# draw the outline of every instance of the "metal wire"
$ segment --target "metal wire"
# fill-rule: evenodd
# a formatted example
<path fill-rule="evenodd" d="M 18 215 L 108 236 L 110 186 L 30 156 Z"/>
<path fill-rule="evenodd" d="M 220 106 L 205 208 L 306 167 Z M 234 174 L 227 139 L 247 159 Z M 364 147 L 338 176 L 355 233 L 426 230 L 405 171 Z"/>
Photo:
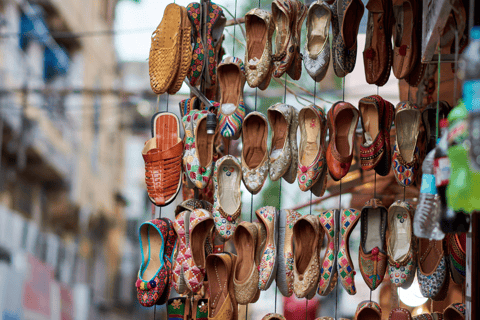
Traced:
<path fill-rule="evenodd" d="M 156 303 L 154 306 L 154 320 L 155 320 L 156 316 Z"/>

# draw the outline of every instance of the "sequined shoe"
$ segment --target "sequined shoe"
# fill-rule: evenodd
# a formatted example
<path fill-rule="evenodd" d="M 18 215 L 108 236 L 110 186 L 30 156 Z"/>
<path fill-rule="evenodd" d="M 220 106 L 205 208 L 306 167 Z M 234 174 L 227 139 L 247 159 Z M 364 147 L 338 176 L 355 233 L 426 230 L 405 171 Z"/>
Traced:
<path fill-rule="evenodd" d="M 259 289 L 263 291 L 268 289 L 275 278 L 278 260 L 277 261 L 278 235 L 278 226 L 277 209 L 271 206 L 267 206 L 254 211 L 260 223 L 263 224 L 266 231 L 266 241 L 261 260 L 259 270 Z"/>
<path fill-rule="evenodd" d="M 355 209 L 350 208 L 341 210 L 339 232 L 338 236 L 341 241 L 338 250 L 337 266 L 340 279 L 345 290 L 351 295 L 356 294 L 356 290 L 354 278 L 356 273 L 354 269 L 354 266 L 350 256 L 349 245 L 349 241 L 350 235 L 358 222 L 361 212 Z"/>

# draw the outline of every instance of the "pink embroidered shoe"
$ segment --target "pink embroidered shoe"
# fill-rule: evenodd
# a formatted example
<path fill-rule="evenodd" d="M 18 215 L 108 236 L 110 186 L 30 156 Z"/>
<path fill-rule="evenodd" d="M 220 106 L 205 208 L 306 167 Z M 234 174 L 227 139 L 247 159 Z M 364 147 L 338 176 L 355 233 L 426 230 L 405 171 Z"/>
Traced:
<path fill-rule="evenodd" d="M 265 246 L 259 268 L 259 290 L 267 290 L 275 278 L 277 266 L 277 250 L 278 228 L 277 209 L 271 206 L 267 206 L 254 211 L 260 223 L 264 225 L 267 233 Z"/>
<path fill-rule="evenodd" d="M 338 251 L 337 266 L 341 282 L 346 291 L 351 295 L 356 294 L 356 290 L 354 278 L 356 273 L 350 256 L 349 247 L 349 237 L 359 220 L 361 212 L 355 209 L 350 208 L 348 209 L 342 209 L 340 217 L 340 229 L 339 240 L 341 240 Z"/>
<path fill-rule="evenodd" d="M 176 256 L 175 260 L 173 264 L 173 279 L 172 284 L 175 290 L 180 294 L 185 294 L 189 292 L 189 290 L 186 284 L 184 272 L 188 270 L 188 266 L 186 262 L 187 256 L 191 256 L 191 252 L 188 239 L 189 235 L 188 231 L 189 229 L 189 220 L 191 211 L 185 210 L 176 215 L 175 219 L 173 223 L 173 227 L 177 235 L 178 239 L 175 252 Z"/>
<path fill-rule="evenodd" d="M 336 286 L 338 277 L 337 268 L 338 242 L 338 233 L 337 228 L 339 216 L 339 210 L 332 210 L 320 213 L 319 217 L 319 221 L 327 237 L 327 243 L 326 250 L 321 263 L 318 289 L 317 291 L 319 295 L 324 296 L 328 295 L 333 289 Z"/>

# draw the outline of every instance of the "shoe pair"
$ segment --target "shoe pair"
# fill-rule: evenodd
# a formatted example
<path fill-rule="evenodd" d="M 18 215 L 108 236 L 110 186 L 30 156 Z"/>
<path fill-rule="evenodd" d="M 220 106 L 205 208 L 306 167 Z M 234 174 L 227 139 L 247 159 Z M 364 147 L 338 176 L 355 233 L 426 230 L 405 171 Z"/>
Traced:
<path fill-rule="evenodd" d="M 167 319 L 196 320 L 208 320 L 208 299 L 199 299 L 184 297 L 176 297 L 168 300 L 167 305 Z"/>
<path fill-rule="evenodd" d="M 173 227 L 178 239 L 175 254 L 175 261 L 173 267 L 173 285 L 175 289 L 179 294 L 196 293 L 202 290 L 205 273 L 206 245 L 213 243 L 212 238 L 214 223 L 213 219 L 209 211 L 202 209 L 191 208 L 192 205 L 183 203 L 179 210 L 186 209 L 177 214 L 173 223 Z M 207 250 L 211 253 L 212 249 Z"/>
<path fill-rule="evenodd" d="M 350 257 L 349 244 L 349 238 L 351 233 L 360 219 L 360 211 L 353 209 L 346 209 L 340 210 L 335 209 L 329 211 L 323 212 L 319 215 L 318 219 L 321 226 L 327 237 L 327 246 L 320 267 L 320 276 L 318 284 L 318 295 L 326 296 L 333 290 L 337 283 L 338 274 L 340 276 L 341 282 L 346 291 L 351 295 L 356 294 L 356 288 L 354 279 L 355 273 L 354 266 Z"/>
<path fill-rule="evenodd" d="M 172 263 L 174 248 L 177 238 L 170 220 L 165 218 L 151 220 L 143 223 L 139 229 L 139 239 L 142 262 L 138 273 L 138 277 L 135 284 L 137 292 L 137 298 L 141 305 L 146 307 L 150 307 L 156 304 L 159 305 L 165 304 L 170 294 L 172 279 Z"/>
<path fill-rule="evenodd" d="M 434 312 L 430 314 L 421 314 L 413 317 L 413 320 L 464 320 L 466 311 L 465 305 L 462 303 L 453 303 L 446 308 L 443 313 L 438 312 Z"/>
<path fill-rule="evenodd" d="M 301 67 L 302 59 L 300 51 L 301 33 L 301 28 L 307 12 L 307 7 L 301 2 L 297 0 L 274 0 L 272 3 L 272 18 L 276 29 L 275 48 L 275 53 L 273 56 L 274 67 L 273 72 L 273 77 L 280 78 L 286 72 L 294 80 L 300 79 L 301 75 Z"/>
<path fill-rule="evenodd" d="M 221 51 L 221 44 L 223 40 L 223 32 L 226 21 L 223 11 L 217 4 L 210 2 L 203 4 L 192 2 L 187 7 L 187 13 L 192 26 L 192 32 L 191 36 L 193 40 L 193 55 L 189 64 L 190 68 L 188 72 L 188 78 L 191 85 L 196 86 L 203 73 L 205 73 L 205 83 L 207 88 L 215 87 L 217 83 L 217 73 L 216 75 L 218 51 Z M 202 22 L 206 20 L 205 24 Z"/>
<path fill-rule="evenodd" d="M 165 8 L 164 15 L 159 25 L 152 35 L 151 45 L 149 57 L 149 70 L 151 87 L 154 93 L 159 94 L 165 93 L 174 94 L 180 89 L 184 80 L 188 73 L 192 57 L 191 33 L 192 29 L 187 12 L 185 7 L 172 3 Z"/>
<path fill-rule="evenodd" d="M 267 118 L 262 114 L 256 111 L 249 113 L 245 120 L 242 135 L 243 148 L 242 151 L 242 161 L 243 181 L 246 188 L 253 194 L 257 194 L 262 188 L 269 172 L 271 181 L 276 181 L 282 177 L 289 183 L 293 183 L 296 179 L 298 155 L 296 138 L 296 134 L 298 125 L 298 117 L 296 109 L 289 105 L 278 103 L 268 108 L 267 114 L 270 127 L 273 131 L 270 152 L 268 152 L 267 142 L 268 136 L 268 127 Z"/>
<path fill-rule="evenodd" d="M 362 301 L 357 307 L 356 314 L 355 312 L 354 320 L 382 320 L 382 311 L 380 306 L 378 303 L 371 301 Z M 412 317 L 410 311 L 406 309 L 398 307 L 391 310 L 388 319 L 391 320 L 412 320 Z"/>
<path fill-rule="evenodd" d="M 164 206 L 172 202 L 176 197 L 180 189 L 181 183 L 181 175 L 182 169 L 181 165 L 183 149 L 183 142 L 180 136 L 180 127 L 178 118 L 175 114 L 167 112 L 161 112 L 155 114 L 152 118 L 152 138 L 146 142 L 142 152 L 145 164 L 145 179 L 149 198 L 152 203 L 158 206 Z"/>

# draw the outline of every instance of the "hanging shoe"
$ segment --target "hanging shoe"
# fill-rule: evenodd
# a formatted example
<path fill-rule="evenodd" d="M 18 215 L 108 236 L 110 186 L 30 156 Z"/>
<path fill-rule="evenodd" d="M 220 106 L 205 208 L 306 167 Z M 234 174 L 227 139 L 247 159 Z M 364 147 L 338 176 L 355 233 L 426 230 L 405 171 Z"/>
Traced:
<path fill-rule="evenodd" d="M 449 268 L 452 280 L 456 283 L 462 285 L 465 283 L 466 269 L 466 233 L 462 233 L 458 234 L 447 234 L 446 239 L 448 251 L 448 256 Z"/>
<path fill-rule="evenodd" d="M 289 0 L 295 7 L 295 20 L 292 26 L 292 35 L 294 46 L 295 55 L 290 66 L 287 70 L 287 74 L 294 80 L 299 80 L 301 76 L 302 68 L 302 55 L 300 52 L 301 38 L 301 34 L 302 26 L 307 14 L 308 7 L 304 4 L 298 0 Z"/>
<path fill-rule="evenodd" d="M 175 297 L 177 298 L 172 298 L 168 300 L 167 305 L 167 317 L 168 319 L 189 320 L 190 318 L 190 300 L 186 297 Z"/>
<path fill-rule="evenodd" d="M 350 208 L 341 210 L 339 232 L 338 236 L 341 241 L 338 250 L 337 267 L 341 282 L 345 290 L 351 295 L 356 294 L 356 290 L 354 278 L 356 274 L 353 263 L 350 256 L 349 243 L 350 235 L 358 222 L 361 212 L 355 209 Z"/>
<path fill-rule="evenodd" d="M 234 279 L 234 267 L 236 263 L 236 255 L 229 253 L 220 253 L 218 254 L 212 254 L 208 256 L 206 261 L 207 263 L 206 270 L 209 281 L 210 295 L 208 302 L 208 319 L 215 320 L 238 320 L 238 307 L 235 295 L 233 279 Z"/>
<path fill-rule="evenodd" d="M 181 35 L 180 58 L 179 67 L 176 71 L 176 74 L 174 80 L 168 89 L 167 92 L 172 95 L 177 93 L 180 89 L 190 69 L 192 58 L 191 29 L 192 29 L 190 20 L 189 19 L 186 8 L 182 6 L 181 9 Z"/>
<path fill-rule="evenodd" d="M 416 265 L 416 239 L 413 234 L 413 219 L 414 211 L 413 207 L 410 203 L 398 200 L 389 207 L 388 214 L 388 229 L 387 244 L 388 262 L 389 260 L 388 273 L 391 281 L 394 286 L 406 289 L 411 285 L 415 277 Z"/>
<path fill-rule="evenodd" d="M 141 305 L 145 307 L 150 307 L 156 304 L 165 290 L 168 283 L 169 274 L 164 259 L 165 246 L 169 230 L 168 224 L 164 220 L 158 219 L 145 222 L 141 225 L 139 231 L 139 238 L 142 260 L 136 283 L 137 294 L 137 298 Z"/>
<path fill-rule="evenodd" d="M 175 80 L 175 76 L 180 66 L 181 60 L 181 54 L 180 50 L 182 45 L 182 7 L 171 2 L 165 9 L 162 20 L 152 35 L 151 42 L 151 46 L 149 56 L 149 64 L 150 84 L 152 89 L 155 94 L 164 94 Z"/>
<path fill-rule="evenodd" d="M 395 113 L 393 105 L 389 102 L 377 95 L 373 95 L 361 99 L 359 102 L 359 107 L 363 133 L 363 141 L 360 147 L 360 158 L 362 169 L 366 171 L 374 169 L 380 176 L 386 176 L 390 171 L 392 157 L 391 156 L 390 131 L 392 126 L 393 118 Z"/>
<path fill-rule="evenodd" d="M 339 223 L 339 218 L 340 214 L 338 209 L 335 209 L 320 213 L 319 218 L 320 225 L 321 225 L 327 238 L 327 246 L 320 267 L 320 271 L 318 289 L 318 294 L 322 296 L 327 296 L 336 286 L 338 277 L 337 268 L 338 246 L 338 236 L 339 238 L 337 227 Z"/>
<path fill-rule="evenodd" d="M 242 178 L 245 186 L 250 193 L 257 194 L 263 186 L 268 175 L 269 163 L 268 149 L 267 145 L 268 133 L 268 124 L 267 119 L 262 113 L 254 111 L 249 113 L 245 119 L 242 132 L 242 141 L 243 145 L 242 152 Z"/>
<path fill-rule="evenodd" d="M 275 46 L 275 52 L 272 58 L 274 64 L 273 75 L 275 78 L 279 78 L 290 68 L 295 56 L 295 45 L 292 33 L 293 33 L 293 27 L 296 17 L 296 5 L 293 5 L 291 0 L 282 1 L 280 0 L 273 0 L 272 5 L 272 19 L 276 29 Z"/>
<path fill-rule="evenodd" d="M 338 0 L 337 3 L 339 25 L 341 33 L 341 38 L 338 44 L 337 57 L 341 68 L 348 73 L 352 72 L 356 63 L 357 41 L 358 32 L 360 24 L 365 8 L 361 0 Z"/>
<path fill-rule="evenodd" d="M 443 317 L 444 315 L 444 320 L 463 320 L 465 319 L 466 309 L 464 304 L 462 303 L 454 303 L 450 305 L 444 310 Z"/>
<path fill-rule="evenodd" d="M 416 181 L 419 165 L 420 150 L 418 144 L 421 121 L 421 113 L 417 105 L 407 101 L 399 103 L 396 108 L 395 113 L 396 143 L 393 152 L 392 165 L 395 177 L 398 183 L 403 186 L 407 187 Z"/>
<path fill-rule="evenodd" d="M 377 199 L 370 199 L 362 209 L 361 216 L 361 235 L 359 253 L 359 264 L 361 273 L 365 282 L 371 290 L 375 290 L 380 284 L 383 281 L 387 266 L 386 238 L 387 224 L 387 210 L 383 205 L 381 201 Z"/>
<path fill-rule="evenodd" d="M 203 298 L 196 300 L 198 299 L 193 298 L 192 312 L 192 316 L 191 320 L 208 320 L 208 300 L 210 299 Z"/>
<path fill-rule="evenodd" d="M 213 172 L 213 147 L 215 134 L 207 134 L 207 119 L 208 111 L 193 110 L 186 116 L 184 116 L 182 120 L 185 128 L 185 147 L 183 161 L 187 176 L 192 184 L 197 188 L 202 189 L 206 187 Z"/>
<path fill-rule="evenodd" d="M 183 150 L 183 143 L 180 134 L 180 127 L 178 118 L 175 114 L 166 112 L 154 114 L 152 121 L 152 134 L 153 138 L 147 141 L 142 151 L 142 155 L 145 162 L 145 179 L 149 198 L 151 202 L 158 206 L 164 206 L 172 202 L 176 197 L 180 189 L 181 183 L 181 162 Z"/>
<path fill-rule="evenodd" d="M 276 181 L 288 173 L 291 168 L 292 160 L 297 159 L 297 156 L 294 157 L 293 150 L 297 150 L 296 143 L 296 134 L 298 123 L 299 122 L 294 120 L 298 118 L 296 110 L 291 106 L 279 103 L 269 107 L 267 113 L 271 129 L 273 131 L 271 143 L 269 171 L 270 169 L 270 178 L 272 181 Z M 295 140 L 293 139 L 293 135 L 295 135 Z M 296 172 L 296 163 L 295 165 L 295 174 Z"/>
<path fill-rule="evenodd" d="M 332 33 L 333 37 L 332 38 L 332 49 L 331 53 L 333 66 L 336 76 L 341 78 L 346 76 L 347 72 L 341 67 L 339 59 L 339 53 L 343 47 L 339 42 L 342 42 L 340 28 L 338 12 L 338 4 L 337 6 L 339 0 L 334 0 L 333 3 L 328 3 L 331 11 Z"/>
<path fill-rule="evenodd" d="M 307 32 L 304 57 L 304 62 L 305 68 L 308 73 L 316 82 L 320 82 L 325 76 L 328 70 L 330 59 L 330 48 L 329 31 L 331 19 L 331 12 L 325 1 L 318 0 L 313 2 L 308 10 L 306 26 L 307 28 Z"/>
<path fill-rule="evenodd" d="M 245 82 L 245 76 L 244 65 L 241 59 L 233 57 L 226 57 L 220 64 L 218 68 L 218 75 L 221 93 L 220 106 L 218 117 L 218 124 L 221 135 L 226 138 L 234 140 L 238 139 L 241 133 L 243 123 L 245 116 L 245 107 L 243 93 Z"/>
<path fill-rule="evenodd" d="M 212 2 L 208 1 L 203 7 L 205 12 L 207 13 L 206 20 L 204 35 L 205 53 L 206 57 L 205 64 L 205 82 L 207 89 L 216 86 L 217 82 L 217 69 L 216 50 L 217 42 L 221 41 L 226 22 L 226 19 L 220 6 Z"/>
<path fill-rule="evenodd" d="M 325 190 L 324 187 L 327 176 L 327 169 L 325 153 L 326 153 L 326 135 L 327 131 L 326 120 L 323 108 L 314 105 L 310 105 L 301 109 L 299 116 L 299 124 L 301 136 L 298 157 L 298 182 L 300 189 L 305 192 L 312 189 L 317 197 L 322 196 Z"/>
<path fill-rule="evenodd" d="M 240 190 L 242 178 L 242 172 L 241 165 L 237 158 L 229 155 L 227 155 L 216 161 L 214 175 L 213 174 L 215 192 L 214 197 L 214 204 L 213 215 L 215 222 L 215 227 L 219 234 L 223 239 L 228 240 L 233 236 L 236 229 L 241 220 L 241 209 L 242 205 L 241 200 L 241 194 Z"/>
<path fill-rule="evenodd" d="M 294 259 L 294 292 L 297 298 L 303 298 L 308 296 L 313 290 L 314 294 L 317 290 L 320 266 L 320 258 L 319 253 L 321 245 L 323 241 L 323 229 L 320 228 L 318 217 L 311 215 L 304 215 L 295 222 L 293 229 Z"/>
<path fill-rule="evenodd" d="M 356 314 L 355 312 L 354 320 L 381 320 L 382 318 L 382 313 L 380 305 L 378 303 L 371 301 L 362 301 L 357 307 Z"/>
<path fill-rule="evenodd" d="M 175 246 L 177 242 L 177 235 L 174 230 L 172 221 L 167 218 L 159 218 L 167 224 L 168 231 L 165 243 L 164 257 L 165 265 L 167 269 L 167 283 L 165 289 L 160 297 L 156 303 L 158 305 L 162 305 L 166 304 L 170 296 L 172 285 L 173 287 L 173 262 L 175 251 Z"/>
<path fill-rule="evenodd" d="M 365 73 L 367 83 L 382 86 L 389 80 L 390 73 L 393 57 L 393 53 L 391 39 L 391 33 L 393 21 L 392 5 L 390 0 L 369 0 L 366 6 L 368 13 L 368 17 L 365 48 L 363 53 Z"/>
<path fill-rule="evenodd" d="M 292 238 L 293 236 L 293 227 L 295 223 L 301 216 L 299 213 L 294 210 L 284 209 L 286 210 L 280 210 L 279 218 L 279 242 L 277 260 L 278 258 L 276 277 L 276 284 L 281 293 L 285 297 L 290 297 L 293 293 L 294 274 L 293 273 L 294 254 Z"/>
<path fill-rule="evenodd" d="M 297 139 L 298 117 L 298 111 L 293 107 L 291 105 L 292 117 L 290 125 L 290 129 L 288 134 L 288 138 L 290 142 L 291 156 L 291 160 L 290 165 L 286 172 L 283 176 L 283 179 L 290 184 L 293 184 L 296 180 L 297 176 L 298 164 L 298 152 Z"/>
<path fill-rule="evenodd" d="M 173 225 L 174 231 L 176 232 L 178 240 L 176 250 L 176 258 L 173 264 L 173 275 L 172 285 L 177 293 L 181 294 L 185 294 L 189 292 L 189 289 L 186 283 L 185 277 L 185 273 L 188 269 L 187 261 L 187 257 L 191 255 L 191 249 L 189 245 L 189 222 L 191 211 L 189 210 L 184 210 L 175 216 L 175 219 Z"/>
<path fill-rule="evenodd" d="M 234 269 L 234 287 L 236 300 L 239 304 L 244 305 L 251 303 L 258 291 L 259 271 L 255 260 L 256 254 L 255 249 L 257 246 L 256 242 L 258 237 L 258 229 L 254 224 L 246 221 L 242 221 L 237 228 L 234 234 L 234 243 L 237 254 L 237 260 Z"/>
<path fill-rule="evenodd" d="M 418 257 L 419 257 L 418 263 L 417 276 L 421 292 L 424 297 L 430 298 L 435 301 L 440 301 L 445 299 L 449 284 L 449 276 L 447 272 L 447 261 L 444 254 L 443 240 L 431 240 L 420 238 L 419 241 Z"/>
<path fill-rule="evenodd" d="M 204 70 L 205 50 L 202 38 L 201 26 L 203 21 L 202 16 L 202 8 L 201 4 L 197 2 L 192 2 L 187 7 L 187 14 L 191 23 L 192 29 L 193 50 L 191 63 L 189 73 L 188 71 L 187 77 L 191 85 L 194 86 L 198 85 L 198 81 L 201 77 Z"/>
<path fill-rule="evenodd" d="M 275 278 L 278 260 L 277 258 L 278 238 L 278 226 L 277 209 L 271 206 L 267 206 L 254 211 L 259 221 L 264 227 L 266 231 L 266 240 L 259 268 L 259 289 L 264 291 L 268 289 Z"/>
<path fill-rule="evenodd" d="M 262 83 L 270 82 L 271 70 L 273 68 L 272 55 L 272 37 L 275 26 L 274 25 L 271 13 L 258 7 L 249 11 L 245 16 L 246 42 L 245 61 L 246 79 L 250 87 L 255 88 L 261 86 Z M 262 86 L 264 91 L 266 87 Z"/>
<path fill-rule="evenodd" d="M 349 103 L 345 102 L 336 102 L 330 109 L 327 114 L 327 122 L 330 134 L 329 143 L 326 154 L 327 163 L 330 174 L 333 179 L 337 181 L 344 177 L 349 171 L 352 162 L 355 136 L 355 132 L 358 122 L 359 115 L 358 110 Z"/>
<path fill-rule="evenodd" d="M 412 317 L 410 312 L 408 309 L 397 307 L 399 308 L 396 308 L 392 309 L 389 315 L 389 320 L 412 320 Z"/>

